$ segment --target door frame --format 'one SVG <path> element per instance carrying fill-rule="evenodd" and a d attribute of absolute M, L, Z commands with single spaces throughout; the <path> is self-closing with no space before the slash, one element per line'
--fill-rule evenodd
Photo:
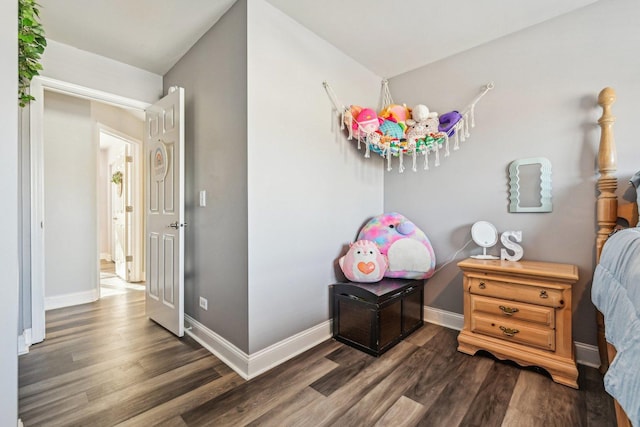
<path fill-rule="evenodd" d="M 43 76 L 35 76 L 31 82 L 30 93 L 36 99 L 30 103 L 29 114 L 30 175 L 30 198 L 31 210 L 30 233 L 31 263 L 31 317 L 32 321 L 31 342 L 36 343 L 43 341 L 45 337 L 45 284 L 44 269 L 45 265 L 44 224 L 44 134 L 43 130 L 44 114 L 44 94 L 45 90 L 90 100 L 106 103 L 117 107 L 133 109 L 144 111 L 152 104 L 149 103 Z"/>
<path fill-rule="evenodd" d="M 131 201 L 134 208 L 131 227 L 134 230 L 129 233 L 136 233 L 131 237 L 132 245 L 130 252 L 134 258 L 136 267 L 130 276 L 134 279 L 130 282 L 145 282 L 144 241 L 144 170 L 143 141 L 112 128 L 97 121 L 97 136 L 99 140 L 101 134 L 105 134 L 120 140 L 130 148 L 130 154 L 133 158 L 133 165 L 135 172 L 129 177 L 131 186 Z M 112 225 L 109 221 L 109 233 L 112 233 Z"/>

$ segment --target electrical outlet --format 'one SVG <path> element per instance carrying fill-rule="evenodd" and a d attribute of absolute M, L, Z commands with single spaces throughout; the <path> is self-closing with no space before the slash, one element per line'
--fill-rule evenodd
<path fill-rule="evenodd" d="M 208 310 L 208 301 L 206 298 L 202 297 L 200 297 L 199 300 L 199 306 L 204 310 Z"/>

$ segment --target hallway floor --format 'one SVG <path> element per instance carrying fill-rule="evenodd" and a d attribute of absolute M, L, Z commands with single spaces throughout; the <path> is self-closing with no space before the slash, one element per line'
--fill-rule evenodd
<path fill-rule="evenodd" d="M 130 283 L 117 276 L 115 272 L 115 263 L 110 261 L 100 260 L 100 285 L 101 283 L 100 297 L 102 298 L 134 291 L 144 291 L 145 289 L 144 283 Z"/>

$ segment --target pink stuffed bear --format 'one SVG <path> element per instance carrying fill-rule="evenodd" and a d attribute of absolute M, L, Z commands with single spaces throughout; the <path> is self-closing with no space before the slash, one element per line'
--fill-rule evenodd
<path fill-rule="evenodd" d="M 348 280 L 355 282 L 368 283 L 381 281 L 387 268 L 387 260 L 380 252 L 376 244 L 373 242 L 365 240 L 359 240 L 351 244 L 347 254 L 339 259 L 339 265 Z"/>

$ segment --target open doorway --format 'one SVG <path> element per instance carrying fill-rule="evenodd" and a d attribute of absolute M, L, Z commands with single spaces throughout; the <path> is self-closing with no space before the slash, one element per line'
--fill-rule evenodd
<path fill-rule="evenodd" d="M 31 243 L 32 291 L 31 295 L 32 343 L 43 341 L 45 333 L 45 310 L 95 301 L 100 295 L 100 256 L 97 217 L 98 203 L 97 199 L 99 143 L 101 133 L 132 136 L 134 140 L 142 141 L 144 132 L 144 110 L 148 107 L 146 103 L 42 77 L 33 80 L 31 88 L 36 97 L 30 108 L 31 206 Z M 140 186 L 144 167 L 143 158 L 139 156 L 140 166 Z M 140 265 L 144 266 L 144 251 L 140 242 Z M 52 112 L 46 113 L 47 99 Z M 136 279 L 144 281 L 144 273 Z M 48 140 L 52 134 L 55 141 Z M 139 211 L 144 211 L 141 203 Z"/>
<path fill-rule="evenodd" d="M 98 168 L 98 233 L 100 265 L 100 298 L 124 293 L 134 290 L 143 292 L 145 277 L 144 267 L 143 228 L 143 203 L 141 141 L 102 124 L 98 124 L 99 153 L 97 162 Z"/>

